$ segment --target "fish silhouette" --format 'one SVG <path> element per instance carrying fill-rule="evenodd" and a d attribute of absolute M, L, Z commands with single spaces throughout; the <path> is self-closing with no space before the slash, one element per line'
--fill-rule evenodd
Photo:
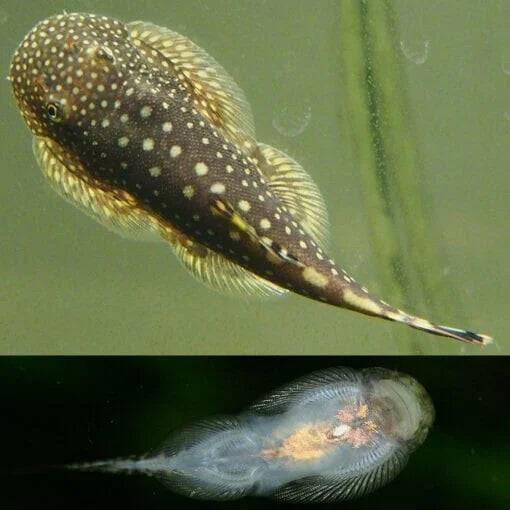
<path fill-rule="evenodd" d="M 423 443 L 434 421 L 434 408 L 426 390 L 411 376 L 381 368 L 366 369 L 361 371 L 340 367 L 315 372 L 274 391 L 237 416 L 224 416 L 200 421 L 171 436 L 163 446 L 140 458 L 130 458 L 71 464 L 63 467 L 70 470 L 150 475 L 160 479 L 171 489 L 189 497 L 212 500 L 231 500 L 251 495 L 272 497 L 280 500 L 301 503 L 331 502 L 359 497 L 386 485 L 405 467 L 411 452 Z"/>

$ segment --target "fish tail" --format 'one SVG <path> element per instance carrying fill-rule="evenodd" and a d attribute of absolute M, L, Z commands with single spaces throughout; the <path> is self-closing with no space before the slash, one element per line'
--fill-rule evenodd
<path fill-rule="evenodd" d="M 140 471 L 139 464 L 140 459 L 134 458 L 117 458 L 115 459 L 110 459 L 97 461 L 78 463 L 73 463 L 62 466 L 62 469 L 74 471 L 89 472 L 116 473 L 133 474 Z"/>
<path fill-rule="evenodd" d="M 112 473 L 117 473 L 134 474 L 143 471 L 143 467 L 140 465 L 143 460 L 142 458 L 120 458 L 95 461 L 78 463 L 60 464 L 49 464 L 26 466 L 9 471 L 9 474 L 20 475 L 28 475 L 67 471 L 93 472 Z"/>
<path fill-rule="evenodd" d="M 456 339 L 467 343 L 481 346 L 485 346 L 493 342 L 492 337 L 467 330 L 434 324 L 425 319 L 400 312 L 396 315 L 391 314 L 388 319 L 406 324 L 412 328 L 440 336 Z"/>
<path fill-rule="evenodd" d="M 62 469 L 75 471 L 88 472 L 97 472 L 117 474 L 125 474 L 130 475 L 143 474 L 151 476 L 158 476 L 171 470 L 168 459 L 158 455 L 158 457 L 136 457 L 111 459 L 81 463 L 75 463 L 62 466 Z"/>
<path fill-rule="evenodd" d="M 415 329 L 427 332 L 435 335 L 452 338 L 471 344 L 482 346 L 490 344 L 493 340 L 490 336 L 473 332 L 472 331 L 434 324 L 427 320 L 407 313 L 390 305 L 370 294 L 364 289 L 355 284 L 343 290 L 342 301 L 342 306 L 346 307 L 365 314 L 405 324 Z"/>

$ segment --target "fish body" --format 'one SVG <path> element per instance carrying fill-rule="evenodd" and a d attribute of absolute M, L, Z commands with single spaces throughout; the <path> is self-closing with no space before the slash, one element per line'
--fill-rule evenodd
<path fill-rule="evenodd" d="M 214 288 L 262 294 L 283 294 L 288 290 L 330 304 L 405 323 L 420 330 L 485 345 L 490 337 L 437 325 L 404 312 L 371 295 L 326 254 L 327 222 L 326 208 L 317 186 L 297 162 L 282 152 L 256 140 L 250 107 L 241 89 L 215 60 L 189 39 L 170 30 L 144 22 L 124 23 L 112 18 L 74 13 L 54 16 L 42 21 L 27 35 L 13 57 L 10 76 L 16 101 L 34 137 L 34 151 L 44 174 L 57 192 L 105 225 L 133 238 L 164 238 L 193 275 Z"/>
<path fill-rule="evenodd" d="M 411 453 L 424 442 L 434 420 L 434 406 L 425 389 L 410 376 L 381 368 L 367 369 L 357 372 L 344 366 L 315 372 L 274 391 L 251 406 L 242 414 L 202 420 L 171 436 L 163 446 L 139 459 L 119 459 L 73 464 L 63 467 L 71 470 L 150 475 L 159 478 L 172 489 L 189 497 L 211 500 L 232 500 L 251 495 L 272 497 L 284 501 L 299 503 L 333 502 L 362 496 L 388 483 L 403 469 Z"/>

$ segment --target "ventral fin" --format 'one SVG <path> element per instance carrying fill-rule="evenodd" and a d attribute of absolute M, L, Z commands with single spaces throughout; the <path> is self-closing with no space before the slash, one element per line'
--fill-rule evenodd
<path fill-rule="evenodd" d="M 272 189 L 278 196 L 304 230 L 314 239 L 317 244 L 325 248 L 328 242 L 329 234 L 329 225 L 326 207 L 322 196 L 317 186 L 303 168 L 297 162 L 281 151 L 265 144 L 259 144 L 260 151 L 263 156 L 259 162 L 259 167 L 269 183 Z"/>
<path fill-rule="evenodd" d="M 134 198 L 124 191 L 106 190 L 95 184 L 83 168 L 79 162 L 72 160 L 64 150 L 56 143 L 47 138 L 33 137 L 33 150 L 37 161 L 44 175 L 51 186 L 58 194 L 107 228 L 124 237 L 132 239 L 148 241 L 161 240 L 159 221 L 138 206 Z"/>
<path fill-rule="evenodd" d="M 178 456 L 184 452 L 190 454 L 194 448 L 215 447 L 210 444 L 213 437 L 219 443 L 223 441 L 227 448 L 229 442 L 232 449 L 240 448 L 236 444 L 250 436 L 251 433 L 236 416 L 219 416 L 214 418 L 206 419 L 186 428 L 174 435 L 152 454 L 156 456 L 161 455 L 168 459 Z M 165 475 L 159 477 L 162 483 L 172 490 L 180 494 L 197 499 L 220 500 L 238 499 L 248 494 L 251 487 L 250 479 L 232 477 L 222 480 L 213 473 L 209 473 L 209 484 L 199 472 L 207 470 L 207 466 L 193 470 L 183 471 L 176 469 L 171 470 Z M 229 439 L 234 434 L 237 438 Z"/>
<path fill-rule="evenodd" d="M 184 266 L 195 278 L 214 290 L 229 294 L 237 294 L 263 297 L 287 294 L 286 290 L 254 274 L 218 253 L 189 238 L 183 234 L 172 231 L 166 237 L 173 246 L 175 254 Z"/>
<path fill-rule="evenodd" d="M 224 415 L 220 415 L 210 418 L 201 420 L 192 425 L 187 426 L 176 433 L 174 433 L 158 447 L 151 452 L 151 456 L 164 455 L 168 457 L 172 457 L 179 454 L 185 449 L 190 449 L 208 439 L 219 433 L 235 430 L 239 430 L 242 426 L 241 422 L 236 416 Z"/>
<path fill-rule="evenodd" d="M 274 263 L 289 263 L 300 267 L 304 267 L 297 257 L 288 252 L 288 250 L 266 236 L 259 234 L 257 230 L 238 212 L 234 208 L 229 202 L 217 198 L 211 206 L 212 213 L 225 218 L 229 223 L 230 227 L 240 233 L 248 236 L 254 244 L 258 245 L 265 251 Z"/>
<path fill-rule="evenodd" d="M 255 147 L 253 141 L 255 135 L 253 118 L 250 106 L 242 90 L 220 64 L 205 51 L 186 37 L 168 29 L 146 22 L 137 21 L 128 24 L 129 34 L 135 45 L 143 44 L 155 50 L 168 59 L 175 73 L 190 90 L 195 100 L 194 105 L 205 117 L 223 133 L 226 138 L 235 142 L 249 153 L 251 148 Z"/>
<path fill-rule="evenodd" d="M 305 477 L 287 484 L 275 491 L 274 496 L 278 500 L 295 503 L 321 503 L 351 499 L 363 496 L 385 485 L 399 474 L 405 466 L 408 460 L 408 453 L 401 447 L 395 444 L 381 445 L 377 450 L 366 456 L 366 461 L 360 460 L 356 468 L 344 472 L 340 470 L 336 474 L 328 476 L 317 476 Z M 369 470 L 362 469 L 367 462 L 373 465 Z"/>

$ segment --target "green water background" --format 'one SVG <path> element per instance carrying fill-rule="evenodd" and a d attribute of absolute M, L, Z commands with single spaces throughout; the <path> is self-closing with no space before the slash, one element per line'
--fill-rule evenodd
<path fill-rule="evenodd" d="M 510 502 L 509 428 L 510 416 L 507 399 L 508 359 L 481 357 L 401 357 L 367 358 L 288 357 L 163 358 L 22 358 L 0 359 L 2 414 L 0 432 L 3 442 L 1 467 L 3 486 L 0 496 L 2 510 L 110 509 L 115 508 L 149 510 L 207 508 L 250 510 L 254 509 L 311 508 L 353 510 L 480 510 L 508 510 Z M 36 473 L 12 476 L 13 472 L 40 466 L 144 454 L 158 447 L 171 433 L 200 419 L 220 414 L 236 414 L 269 391 L 317 369 L 342 365 L 364 368 L 376 365 L 408 373 L 422 383 L 430 394 L 436 410 L 435 424 L 424 444 L 411 455 L 408 465 L 392 483 L 369 496 L 340 504 L 301 507 L 279 504 L 266 499 L 244 499 L 230 503 L 198 502 L 173 494 L 154 479 L 86 473 Z"/>
<path fill-rule="evenodd" d="M 404 327 L 342 311 L 297 297 L 265 301 L 232 299 L 207 290 L 190 278 L 164 245 L 136 243 L 116 237 L 61 200 L 45 184 L 32 155 L 29 134 L 16 109 L 6 80 L 0 81 L 2 161 L 0 176 L 1 251 L 0 344 L 1 353 L 286 353 L 293 354 L 364 353 L 481 353 L 479 349 L 416 332 L 409 336 Z M 510 4 L 503 0 L 446 2 L 397 0 L 392 3 L 397 17 L 395 50 L 405 76 L 410 118 L 422 165 L 420 180 L 431 230 L 430 236 L 441 256 L 441 268 L 431 278 L 440 295 L 442 273 L 454 287 L 453 298 L 430 318 L 439 322 L 493 334 L 497 342 L 484 353 L 510 352 L 509 328 L 507 319 L 509 226 L 508 201 L 510 182 L 508 174 L 510 118 L 510 37 L 507 28 L 510 17 Z M 361 178 L 353 144 L 343 73 L 341 2 L 332 0 L 198 0 L 135 2 L 111 1 L 29 1 L 22 3 L 6 0 L 0 4 L 2 39 L 0 66 L 6 76 L 11 54 L 26 32 L 40 19 L 64 9 L 113 15 L 127 21 L 142 19 L 156 22 L 188 35 L 220 61 L 244 89 L 253 107 L 259 140 L 283 149 L 303 164 L 322 189 L 329 209 L 332 235 L 331 252 L 359 281 L 397 306 L 404 304 L 382 292 L 382 278 L 378 273 L 378 257 L 370 238 L 370 211 L 365 208 Z M 412 312 L 423 313 L 434 308 L 430 302 Z"/>

